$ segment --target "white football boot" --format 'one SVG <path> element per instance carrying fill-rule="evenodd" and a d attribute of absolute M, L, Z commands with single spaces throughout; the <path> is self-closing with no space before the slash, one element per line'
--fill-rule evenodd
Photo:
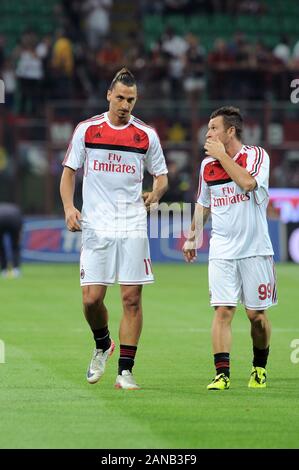
<path fill-rule="evenodd" d="M 140 386 L 136 383 L 134 378 L 132 374 L 129 370 L 123 370 L 120 376 L 119 374 L 116 379 L 115 388 L 120 389 L 135 390 L 139 390 Z"/>
<path fill-rule="evenodd" d="M 97 383 L 104 373 L 106 365 L 108 358 L 112 355 L 115 348 L 115 344 L 113 340 L 111 340 L 111 344 L 109 349 L 107 349 L 104 353 L 102 349 L 94 349 L 93 356 L 88 369 L 87 374 L 87 381 L 91 384 Z"/>

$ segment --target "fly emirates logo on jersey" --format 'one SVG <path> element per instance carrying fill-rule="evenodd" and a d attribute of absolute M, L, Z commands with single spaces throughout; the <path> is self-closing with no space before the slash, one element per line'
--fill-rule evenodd
<path fill-rule="evenodd" d="M 235 189 L 236 188 L 227 186 L 228 187 L 223 187 L 222 190 L 223 196 L 219 197 L 215 197 L 215 195 L 212 199 L 213 205 L 213 207 L 221 207 L 248 201 L 250 200 L 250 197 L 248 193 L 235 193 Z"/>
<path fill-rule="evenodd" d="M 108 153 L 108 159 L 109 160 L 102 162 L 98 160 L 94 160 L 93 165 L 93 170 L 95 171 L 102 172 L 121 173 L 132 174 L 132 175 L 136 173 L 136 165 L 132 164 L 127 164 L 122 162 L 122 156 L 117 154 L 112 153 Z"/>

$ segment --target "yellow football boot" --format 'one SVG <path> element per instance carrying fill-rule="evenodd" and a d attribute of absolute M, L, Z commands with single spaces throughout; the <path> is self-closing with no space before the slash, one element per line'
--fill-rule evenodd
<path fill-rule="evenodd" d="M 248 387 L 253 388 L 265 388 L 266 386 L 267 373 L 265 368 L 259 367 L 252 367 L 252 370 L 250 378 L 248 385 Z"/>
<path fill-rule="evenodd" d="M 207 387 L 208 390 L 224 390 L 229 389 L 230 385 L 230 379 L 223 373 L 216 375 L 216 377 L 214 379 Z"/>

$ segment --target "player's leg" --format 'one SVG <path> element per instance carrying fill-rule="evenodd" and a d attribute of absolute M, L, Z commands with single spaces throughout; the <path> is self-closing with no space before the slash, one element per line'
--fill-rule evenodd
<path fill-rule="evenodd" d="M 210 260 L 209 265 L 209 285 L 211 300 L 211 304 L 215 309 L 214 318 L 212 324 L 212 342 L 214 357 L 214 361 L 216 372 L 216 378 L 206 387 L 210 390 L 224 390 L 229 388 L 230 384 L 229 378 L 230 376 L 230 355 L 232 339 L 231 325 L 240 293 L 239 279 L 237 274 L 236 263 L 232 260 Z"/>
<path fill-rule="evenodd" d="M 142 301 L 141 297 L 142 293 L 142 285 L 130 286 L 132 285 L 121 285 L 121 294 L 123 309 L 122 319 L 121 317 L 119 332 L 120 350 L 120 355 L 118 363 L 118 376 L 115 383 L 116 388 L 135 389 L 141 388 L 137 384 L 132 374 L 132 370 L 134 366 L 135 358 L 139 339 L 142 329 L 143 316 L 142 315 Z"/>
<path fill-rule="evenodd" d="M 251 335 L 252 339 L 253 347 L 259 350 L 265 350 L 269 348 L 271 333 L 271 326 L 265 310 L 251 310 L 246 307 L 246 312 L 251 324 Z"/>
<path fill-rule="evenodd" d="M 212 324 L 212 340 L 213 350 L 214 354 L 218 354 L 222 351 L 226 351 L 230 352 L 231 348 L 232 338 L 231 324 L 236 308 L 233 306 L 220 306 L 215 308 L 215 313 Z"/>
<path fill-rule="evenodd" d="M 87 379 L 89 383 L 96 383 L 103 375 L 108 357 L 112 354 L 115 346 L 113 340 L 111 340 L 108 325 L 108 312 L 104 303 L 107 287 L 115 282 L 116 242 L 101 234 L 88 230 L 83 233 L 83 244 L 80 262 L 80 272 L 84 315 L 91 329 L 95 342 L 95 347 L 90 365 L 87 374 Z"/>
<path fill-rule="evenodd" d="M 87 381 L 92 384 L 97 383 L 104 373 L 107 360 L 113 353 L 115 346 L 113 341 L 110 337 L 108 326 L 108 312 L 104 303 L 107 286 L 101 285 L 88 285 L 82 287 L 83 307 L 85 317 L 91 329 L 95 343 L 95 346 L 90 364 L 87 373 Z"/>
<path fill-rule="evenodd" d="M 135 346 L 137 347 L 142 328 L 143 317 L 142 316 L 142 285 L 121 285 L 121 294 L 123 309 L 123 313 L 120 324 L 119 335 L 120 343 Z"/>
<path fill-rule="evenodd" d="M 106 294 L 107 286 L 103 285 L 87 285 L 82 287 L 82 291 L 83 309 L 85 317 L 92 331 L 98 330 L 107 327 L 108 323 L 108 312 L 106 307 L 104 304 L 104 299 Z"/>
<path fill-rule="evenodd" d="M 249 383 L 249 387 L 260 388 L 265 388 L 267 375 L 266 370 L 266 366 L 269 353 L 269 349 L 271 333 L 271 326 L 265 310 L 272 305 L 276 304 L 276 281 L 275 270 L 272 257 L 266 256 L 260 256 L 239 260 L 240 270 L 242 274 L 243 282 L 243 291 L 242 296 L 248 318 L 251 324 L 251 334 L 253 346 L 253 365 Z"/>
<path fill-rule="evenodd" d="M 251 333 L 253 348 L 253 365 L 251 375 L 248 386 L 252 388 L 265 388 L 267 376 L 266 367 L 269 353 L 269 349 L 271 333 L 271 326 L 265 310 L 251 310 L 246 308 L 246 312 L 251 324 Z"/>
<path fill-rule="evenodd" d="M 6 277 L 8 273 L 7 270 L 8 265 L 6 251 L 4 243 L 4 231 L 0 226 L 0 255 L 1 273 L 2 277 Z"/>
<path fill-rule="evenodd" d="M 131 234 L 125 238 L 119 240 L 119 282 L 121 285 L 121 293 L 123 309 L 123 314 L 121 319 L 119 332 L 120 346 L 119 368 L 115 386 L 118 388 L 133 389 L 141 388 L 136 383 L 132 373 L 138 343 L 142 328 L 142 288 L 144 284 L 153 282 L 153 277 L 150 258 L 149 245 L 146 233 L 140 233 L 139 236 Z"/>
<path fill-rule="evenodd" d="M 21 227 L 16 221 L 16 224 L 10 228 L 9 234 L 11 242 L 12 256 L 12 262 L 13 268 L 12 273 L 13 277 L 19 277 L 20 275 L 20 245 L 21 231 Z"/>
<path fill-rule="evenodd" d="M 221 390 L 228 389 L 230 384 L 230 355 L 232 339 L 231 324 L 236 308 L 233 306 L 220 306 L 215 308 L 215 312 L 212 324 L 212 342 L 214 358 L 214 363 L 216 371 L 215 379 L 206 387 L 210 390 Z"/>

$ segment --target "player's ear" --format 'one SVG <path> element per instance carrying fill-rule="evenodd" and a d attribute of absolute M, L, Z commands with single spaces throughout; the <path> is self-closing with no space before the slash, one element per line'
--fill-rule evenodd
<path fill-rule="evenodd" d="M 229 135 L 229 137 L 233 138 L 234 136 L 235 138 L 236 130 L 234 126 L 231 126 L 228 131 Z"/>
<path fill-rule="evenodd" d="M 107 91 L 107 101 L 110 102 L 111 100 L 111 93 L 112 93 L 110 89 Z"/>

